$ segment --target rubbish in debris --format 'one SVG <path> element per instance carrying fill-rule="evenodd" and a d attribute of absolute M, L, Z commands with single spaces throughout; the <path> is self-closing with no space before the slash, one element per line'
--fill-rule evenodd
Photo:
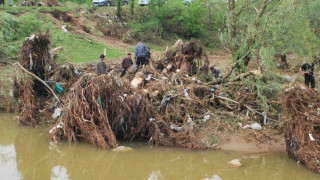
<path fill-rule="evenodd" d="M 143 73 L 139 72 L 137 72 L 135 77 L 134 78 L 131 82 L 131 86 L 134 88 L 138 88 L 143 82 L 144 81 L 144 77 Z"/>
<path fill-rule="evenodd" d="M 129 151 L 134 150 L 132 148 L 124 146 L 119 146 L 116 148 L 112 149 L 112 151 L 119 152 Z"/>
<path fill-rule="evenodd" d="M 207 177 L 202 180 L 222 180 L 222 178 L 217 175 L 213 175 L 211 178 Z"/>
<path fill-rule="evenodd" d="M 155 120 L 155 118 L 149 118 L 149 122 L 151 122 Z"/>
<path fill-rule="evenodd" d="M 311 141 L 315 141 L 315 140 L 310 132 L 309 135 Z"/>
<path fill-rule="evenodd" d="M 262 126 L 261 125 L 257 123 L 254 123 L 250 125 L 251 128 L 255 130 L 262 130 Z"/>
<path fill-rule="evenodd" d="M 193 130 L 194 125 L 194 121 L 193 123 L 192 119 L 188 113 L 187 118 L 187 122 L 190 126 L 190 129 Z"/>
<path fill-rule="evenodd" d="M 62 51 L 63 49 L 64 48 L 60 46 L 55 48 L 52 50 L 52 53 L 56 54 Z"/>
<path fill-rule="evenodd" d="M 320 156 L 320 149 L 319 145 L 320 141 L 320 132 L 319 134 L 320 121 L 317 109 L 320 108 L 320 96 L 311 89 L 305 87 L 300 85 L 293 85 L 293 87 L 287 89 L 280 95 L 283 114 L 284 118 L 283 123 L 283 130 L 285 135 L 286 145 L 286 150 L 289 156 L 290 157 L 298 161 L 312 171 L 320 173 L 320 162 L 319 164 Z M 312 103 L 313 108 L 307 107 Z"/>
<path fill-rule="evenodd" d="M 210 119 L 210 115 L 205 115 L 203 119 L 203 123 L 205 123 Z"/>
<path fill-rule="evenodd" d="M 56 119 L 61 116 L 62 111 L 61 108 L 55 108 L 53 115 L 52 113 L 52 118 L 55 119 Z"/>
<path fill-rule="evenodd" d="M 179 131 L 183 128 L 181 127 L 180 127 L 174 124 L 171 124 L 170 127 L 171 129 Z"/>
<path fill-rule="evenodd" d="M 64 90 L 60 84 L 56 82 L 55 84 L 55 88 L 58 93 L 61 94 Z"/>
<path fill-rule="evenodd" d="M 161 102 L 161 104 L 162 108 L 166 108 L 167 105 L 171 98 L 171 97 L 170 93 L 169 95 L 164 96 Z"/>
<path fill-rule="evenodd" d="M 66 27 L 66 25 L 62 25 L 62 29 L 63 31 L 68 33 L 69 31 Z"/>
<path fill-rule="evenodd" d="M 234 166 L 238 167 L 242 165 L 239 159 L 235 159 L 228 162 L 228 164 L 230 164 Z"/>
<path fill-rule="evenodd" d="M 184 89 L 184 96 L 188 98 L 189 98 L 188 89 Z"/>
<path fill-rule="evenodd" d="M 148 74 L 146 78 L 145 79 L 146 81 L 150 81 L 152 77 L 152 74 Z"/>

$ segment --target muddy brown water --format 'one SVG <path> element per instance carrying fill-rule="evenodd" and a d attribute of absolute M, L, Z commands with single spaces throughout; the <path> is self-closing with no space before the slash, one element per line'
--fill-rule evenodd
<path fill-rule="evenodd" d="M 0 113 L 0 179 L 3 180 L 26 179 L 24 180 L 35 179 L 44 180 L 48 179 L 69 180 L 91 179 L 131 180 L 160 180 L 164 179 L 173 180 L 179 179 L 190 180 L 217 180 L 249 179 L 306 180 L 320 180 L 320 175 L 311 172 L 291 159 L 284 153 L 273 153 L 251 154 L 231 152 L 211 151 L 188 151 L 180 149 L 150 146 L 143 143 L 125 143 L 123 144 L 134 149 L 130 151 L 118 152 L 100 150 L 88 144 L 84 143 L 73 144 L 63 143 L 56 144 L 49 141 L 48 136 L 48 129 L 39 129 L 24 127 L 18 127 L 14 118 L 14 114 Z M 226 163 L 234 159 L 239 159 L 243 166 L 239 167 L 234 167 Z"/>

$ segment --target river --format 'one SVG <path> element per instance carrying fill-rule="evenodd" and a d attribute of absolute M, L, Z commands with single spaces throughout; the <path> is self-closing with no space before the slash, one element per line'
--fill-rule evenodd
<path fill-rule="evenodd" d="M 181 179 L 188 180 L 217 180 L 221 179 L 225 180 L 242 179 L 268 179 L 287 180 L 292 179 L 305 180 L 320 180 L 320 175 L 313 173 L 291 159 L 284 153 L 268 153 L 252 154 L 231 152 L 215 151 L 189 151 L 181 149 L 151 146 L 144 143 L 126 143 L 121 144 L 133 148 L 131 151 L 117 152 L 98 149 L 86 143 L 70 144 L 65 142 L 57 144 L 50 142 L 48 138 L 48 129 L 39 128 L 19 127 L 14 119 L 14 114 L 5 113 L 1 113 L 0 118 L 0 180 L 8 180 L 21 179 L 28 180 L 44 180 L 49 179 L 66 180 L 97 179 L 126 180 L 177 180 Z M 228 164 L 229 161 L 238 158 L 243 165 L 238 168 Z"/>

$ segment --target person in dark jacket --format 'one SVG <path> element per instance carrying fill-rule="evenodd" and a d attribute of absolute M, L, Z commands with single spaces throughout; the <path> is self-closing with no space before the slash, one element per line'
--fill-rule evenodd
<path fill-rule="evenodd" d="M 300 67 L 300 72 L 304 75 L 305 79 L 305 85 L 308 87 L 310 87 L 314 89 L 315 87 L 314 69 L 314 63 L 310 64 L 306 63 L 304 64 Z"/>
<path fill-rule="evenodd" d="M 0 7 L 2 3 L 4 7 L 4 1 L 6 0 L 0 0 Z"/>
<path fill-rule="evenodd" d="M 147 47 L 140 38 L 138 43 L 135 48 L 135 53 L 136 67 L 136 71 L 138 70 L 140 66 L 145 64 L 147 55 L 148 50 L 149 51 Z"/>
<path fill-rule="evenodd" d="M 122 68 L 120 76 L 120 78 L 124 76 L 125 75 L 128 68 L 132 65 L 133 65 L 133 62 L 131 58 L 131 53 L 128 53 L 126 58 L 123 59 L 121 64 Z"/>
<path fill-rule="evenodd" d="M 97 64 L 96 73 L 98 76 L 104 74 L 106 74 L 106 65 L 104 61 L 105 57 L 105 55 L 101 54 Z"/>

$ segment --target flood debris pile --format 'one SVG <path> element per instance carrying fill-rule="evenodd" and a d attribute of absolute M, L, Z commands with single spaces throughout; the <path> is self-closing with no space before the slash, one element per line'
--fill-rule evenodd
<path fill-rule="evenodd" d="M 98 147 L 104 149 L 117 148 L 119 140 L 125 140 L 144 139 L 154 143 L 162 145 L 184 147 L 188 144 L 191 148 L 190 142 L 192 137 L 190 137 L 188 132 L 184 130 L 180 131 L 175 131 L 170 128 L 170 120 L 163 120 L 143 92 L 132 89 L 128 83 L 118 81 L 109 75 L 93 76 L 87 74 L 81 77 L 70 89 L 65 101 L 64 107 L 62 111 L 62 116 L 50 132 L 51 139 L 58 141 L 65 139 L 71 142 L 75 142 L 82 140 L 89 142 Z"/>
<path fill-rule="evenodd" d="M 313 90 L 300 85 L 296 85 L 292 87 L 287 89 L 282 93 L 281 100 L 282 106 L 286 116 L 284 120 L 284 128 L 286 143 L 286 150 L 289 156 L 294 159 L 298 161 L 309 169 L 316 172 L 320 173 L 320 107 L 320 98 L 318 94 L 313 91 Z"/>
<path fill-rule="evenodd" d="M 36 120 L 35 118 L 36 110 L 36 104 L 35 93 L 33 89 L 33 84 L 34 86 L 32 79 L 31 79 L 27 77 L 16 77 L 14 81 L 14 97 L 17 101 L 16 111 L 19 113 L 19 123 L 23 124 L 24 125 L 35 126 L 38 122 L 37 118 Z"/>
<path fill-rule="evenodd" d="M 36 126 L 39 122 L 39 118 L 40 112 L 49 111 L 53 110 L 59 100 L 55 93 L 62 93 L 62 86 L 67 90 L 76 79 L 78 77 L 75 73 L 74 67 L 70 64 L 60 65 L 55 62 L 51 49 L 51 43 L 49 39 L 49 33 L 48 31 L 44 34 L 40 33 L 40 32 L 27 38 L 24 42 L 18 57 L 18 63 L 15 64 L 17 68 L 17 73 L 14 79 L 14 97 L 18 103 L 16 111 L 19 113 L 19 122 L 25 125 Z M 57 90 L 57 86 L 61 88 L 60 90 Z M 56 88 L 56 91 L 51 90 Z M 55 99 L 52 98 L 54 94 Z"/>
<path fill-rule="evenodd" d="M 42 80 L 46 81 L 50 75 L 52 70 L 57 66 L 52 57 L 50 53 L 50 48 L 49 31 L 45 34 L 33 35 L 27 38 L 24 43 L 19 54 L 18 61 L 23 68 L 36 75 Z M 23 124 L 33 126 L 37 124 L 38 120 L 36 120 L 36 112 L 40 107 L 39 103 L 36 102 L 36 97 L 47 96 L 48 92 L 44 86 L 41 82 L 21 73 L 20 71 L 17 71 L 17 74 L 14 80 L 14 96 L 18 103 L 17 110 L 19 113 L 19 122 Z"/>
<path fill-rule="evenodd" d="M 33 1 L 21 1 L 19 5 L 20 6 L 40 6 L 55 7 L 62 7 L 62 4 L 57 0 L 47 0 L 43 1 L 39 1 L 41 2 Z"/>
<path fill-rule="evenodd" d="M 196 74 L 200 69 L 200 66 L 207 74 L 209 64 L 208 57 L 206 53 L 204 51 L 203 47 L 200 42 L 196 41 L 192 41 L 184 43 L 182 40 L 178 40 L 171 48 L 167 47 L 166 51 L 164 52 L 164 56 L 158 60 L 155 64 L 156 68 L 157 69 L 161 71 L 165 74 L 167 74 L 171 72 L 175 72 L 178 68 L 179 70 L 180 71 L 187 72 L 192 74 Z"/>

